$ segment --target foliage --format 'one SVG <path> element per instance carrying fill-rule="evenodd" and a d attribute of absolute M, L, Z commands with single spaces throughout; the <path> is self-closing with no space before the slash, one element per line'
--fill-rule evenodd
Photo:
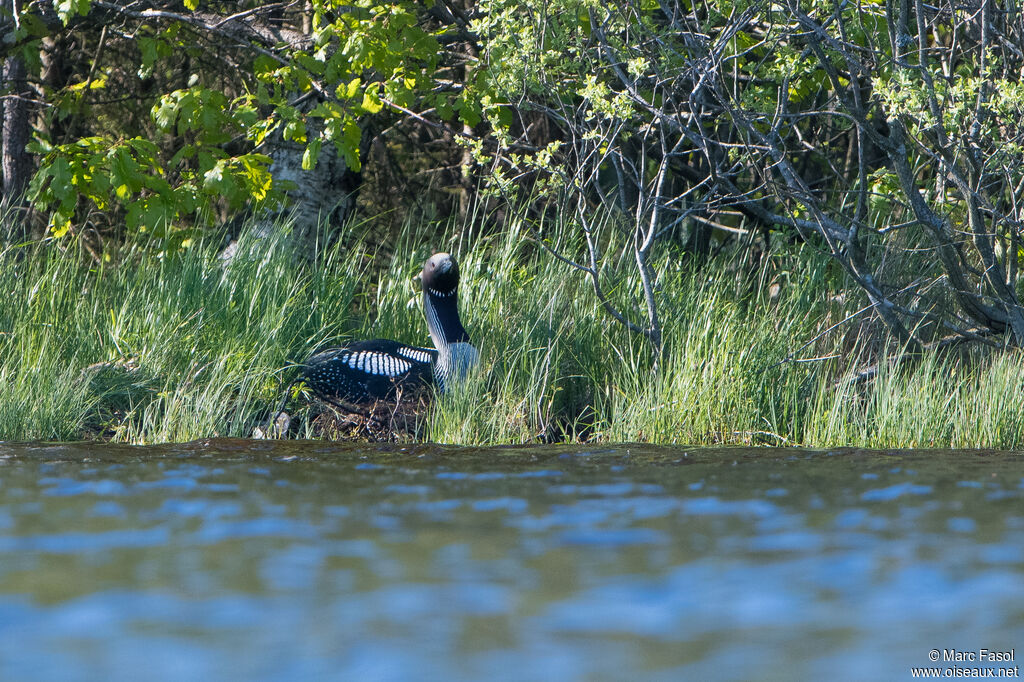
<path fill-rule="evenodd" d="M 304 14 L 280 4 L 193 2 L 182 12 L 172 3 L 135 3 L 119 5 L 81 0 L 55 4 L 56 18 L 52 21 L 34 5 L 24 5 L 9 36 L 37 79 L 42 80 L 44 43 L 81 33 L 97 42 L 86 74 L 60 74 L 64 80 L 45 93 L 47 121 L 30 150 L 39 157 L 39 169 L 29 192 L 37 208 L 50 211 L 50 226 L 62 235 L 83 208 L 123 209 L 129 229 L 151 231 L 213 215 L 214 206 L 233 212 L 244 207 L 272 206 L 283 199 L 288 182 L 275 182 L 270 171 L 272 157 L 262 151 L 276 139 L 304 145 L 303 168 L 314 168 L 325 145 L 333 146 L 349 168 L 358 171 L 362 164 L 361 141 L 365 120 L 385 108 L 414 108 L 453 100 L 446 93 L 430 94 L 440 49 L 433 31 L 422 25 L 422 8 L 412 2 L 311 2 Z M 108 119 L 117 114 L 102 102 L 112 97 L 123 106 L 149 108 L 149 119 L 133 126 Z M 109 125 L 84 136 L 62 129 L 61 121 L 90 116 L 104 118 Z M 188 69 L 187 83 L 179 83 L 178 71 Z M 305 19 L 309 30 L 291 28 Z M 261 20 L 269 18 L 280 22 L 282 29 Z M 130 101 L 148 83 L 151 90 Z"/>
<path fill-rule="evenodd" d="M 699 4 L 689 8 L 630 0 L 609 4 L 566 1 L 558 3 L 481 3 L 485 15 L 476 25 L 491 57 L 484 69 L 495 88 L 522 112 L 540 111 L 557 126 L 560 145 L 552 147 L 527 124 L 495 136 L 500 147 L 482 158 L 496 178 L 537 178 L 530 191 L 556 201 L 561 213 L 572 212 L 586 239 L 584 254 L 558 253 L 590 277 L 599 300 L 605 263 L 621 255 L 602 251 L 591 220 L 596 205 L 621 215 L 610 223 L 632 239 L 647 322 L 606 306 L 615 319 L 660 347 L 658 308 L 666 302 L 650 295 L 659 274 L 650 264 L 650 241 L 681 233 L 691 252 L 709 252 L 709 240 L 727 241 L 743 234 L 753 249 L 764 250 L 764 241 L 780 237 L 818 243 L 845 269 L 899 342 L 917 351 L 950 332 L 973 338 L 1005 333 L 1010 346 L 1024 341 L 1024 309 L 1020 297 L 1023 155 L 1020 11 L 994 13 L 989 6 L 803 2 L 784 6 Z M 896 259 L 912 259 L 914 268 L 886 269 Z M 516 154 L 517 148 L 548 151 L 544 164 L 535 153 Z"/>

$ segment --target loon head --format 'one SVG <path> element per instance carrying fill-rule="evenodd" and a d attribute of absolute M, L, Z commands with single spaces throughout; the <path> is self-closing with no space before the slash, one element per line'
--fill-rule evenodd
<path fill-rule="evenodd" d="M 425 293 L 441 298 L 454 295 L 457 291 L 459 280 L 459 273 L 456 261 L 450 254 L 441 252 L 433 255 L 425 262 L 422 272 L 421 278 Z"/>
<path fill-rule="evenodd" d="M 459 280 L 458 266 L 454 258 L 449 253 L 437 253 L 430 257 L 424 265 L 421 276 L 423 288 L 424 308 L 431 337 L 437 349 L 442 352 L 453 343 L 469 342 L 469 337 L 462 325 L 458 314 L 457 295 Z"/>

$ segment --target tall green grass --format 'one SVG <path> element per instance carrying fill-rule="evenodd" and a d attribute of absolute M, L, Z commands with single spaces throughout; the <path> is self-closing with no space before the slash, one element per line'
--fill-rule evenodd
<path fill-rule="evenodd" d="M 429 253 L 445 249 L 458 255 L 463 281 L 460 300 L 464 323 L 481 349 L 481 366 L 459 391 L 436 397 L 419 437 L 440 442 L 479 444 L 593 440 L 671 443 L 897 447 L 1023 447 L 1024 439 L 1024 360 L 1019 353 L 929 355 L 904 362 L 863 319 L 829 329 L 861 306 L 827 258 L 808 249 L 772 254 L 760 271 L 740 273 L 728 258 L 697 265 L 667 244 L 657 260 L 658 285 L 666 348 L 655 375 L 649 345 L 610 319 L 599 306 L 587 280 L 540 249 L 521 220 L 511 219 L 502 232 L 483 234 L 462 225 L 410 224 L 385 249 L 365 238 L 362 226 L 349 227 L 312 257 L 291 248 L 284 228 L 267 237 L 243 237 L 233 260 L 221 260 L 222 239 L 213 238 L 170 253 L 141 240 L 96 263 L 70 241 L 29 245 L 0 252 L 0 284 L 8 302 L 0 310 L 0 438 L 5 440 L 107 438 L 138 444 L 217 436 L 248 436 L 269 416 L 302 359 L 319 347 L 353 338 L 383 337 L 428 346 L 416 275 Z M 628 257 L 610 263 L 601 274 L 616 305 L 635 316 L 637 283 Z M 544 235 L 570 254 L 581 249 L 570 226 L 551 225 Z M 868 382 L 849 379 L 862 364 L 880 359 L 878 373 Z M 291 402 L 290 411 L 307 418 L 307 402 L 300 397 Z M 609 236 L 603 247 L 613 255 L 619 246 Z M 298 436 L 313 436 L 308 418 Z"/>
<path fill-rule="evenodd" d="M 319 268 L 305 268 L 281 236 L 243 241 L 233 261 L 221 261 L 219 239 L 169 254 L 141 242 L 120 252 L 117 262 L 87 262 L 73 244 L 48 244 L 8 250 L 0 256 L 0 285 L 9 297 L 0 324 L 0 437 L 9 440 L 65 438 L 100 435 L 131 442 L 175 441 L 208 436 L 247 436 L 268 409 L 268 400 L 279 388 L 281 376 L 300 350 L 342 333 L 368 261 L 360 249 L 329 253 Z"/>

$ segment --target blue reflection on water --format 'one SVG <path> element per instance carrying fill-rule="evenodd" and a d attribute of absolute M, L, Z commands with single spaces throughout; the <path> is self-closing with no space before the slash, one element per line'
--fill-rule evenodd
<path fill-rule="evenodd" d="M 906 495 L 926 495 L 932 492 L 932 487 L 925 485 L 919 485 L 907 482 L 898 484 L 884 488 L 870 490 L 865 492 L 861 495 L 861 499 L 868 501 L 888 501 L 895 500 Z"/>
<path fill-rule="evenodd" d="M 228 450 L 103 457 L 93 452 L 84 464 L 56 448 L 60 462 L 26 456 L 5 461 L 0 507 L 0 679 L 77 680 L 281 679 L 900 679 L 934 647 L 1012 647 L 1024 634 L 1024 518 L 1019 459 L 927 455 L 893 467 L 893 453 L 882 457 L 762 451 L 704 455 L 693 449 L 648 461 L 616 451 L 529 451 L 518 461 L 504 451 L 460 456 L 458 451 L 387 453 L 375 462 L 319 444 L 298 453 L 263 444 L 258 456 L 233 442 Z"/>

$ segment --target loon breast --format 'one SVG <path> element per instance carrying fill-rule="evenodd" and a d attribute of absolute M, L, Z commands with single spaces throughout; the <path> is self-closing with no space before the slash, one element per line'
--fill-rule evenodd
<path fill-rule="evenodd" d="M 451 343 L 446 349 L 446 352 L 440 353 L 434 363 L 434 369 L 435 379 L 443 391 L 452 385 L 464 379 L 477 364 L 479 359 L 479 353 L 475 346 L 468 342 Z"/>

